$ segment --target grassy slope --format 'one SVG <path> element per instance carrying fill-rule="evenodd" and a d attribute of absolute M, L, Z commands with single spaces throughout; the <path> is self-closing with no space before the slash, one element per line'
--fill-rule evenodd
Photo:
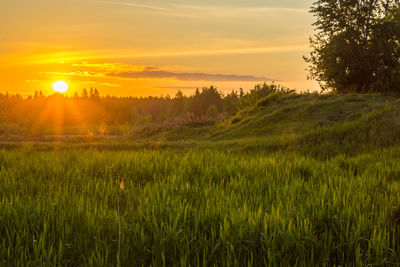
<path fill-rule="evenodd" d="M 262 100 L 256 105 L 244 109 L 231 119 L 214 126 L 207 124 L 172 126 L 150 125 L 137 130 L 133 136 L 117 139 L 89 138 L 83 137 L 71 138 L 56 146 L 68 148 L 72 145 L 78 148 L 88 148 L 93 147 L 103 150 L 124 150 L 146 148 L 192 148 L 196 147 L 248 151 L 260 150 L 277 151 L 281 150 L 299 152 L 321 158 L 328 158 L 339 154 L 354 155 L 364 152 L 368 152 L 400 143 L 400 100 L 392 95 L 348 95 L 344 96 L 330 95 L 291 95 L 266 98 Z M 34 146 L 41 146 L 45 149 L 51 149 L 53 145 L 46 144 Z M 6 148 L 17 146 L 8 144 L 2 146 Z"/>
<path fill-rule="evenodd" d="M 233 118 L 219 125 L 210 132 L 209 140 L 216 141 L 239 140 L 240 144 L 274 150 L 281 149 L 298 151 L 324 157 L 334 156 L 341 153 L 351 155 L 400 143 L 400 102 L 396 97 L 385 95 L 350 95 L 344 96 L 328 95 L 324 96 L 310 95 L 292 95 L 290 96 L 281 96 L 260 101 L 258 105 L 250 107 L 241 111 Z"/>
<path fill-rule="evenodd" d="M 369 113 L 389 106 L 397 102 L 396 98 L 390 96 L 378 95 L 349 95 L 345 96 L 329 95 L 318 96 L 316 95 L 291 95 L 287 96 L 281 96 L 271 100 L 263 104 L 261 99 L 260 104 L 248 108 L 238 113 L 235 117 L 219 126 L 221 127 L 211 136 L 216 140 L 220 139 L 244 137 L 268 137 L 278 135 L 297 135 L 308 132 L 310 129 L 321 128 L 337 125 L 346 122 L 358 120 L 364 115 Z"/>

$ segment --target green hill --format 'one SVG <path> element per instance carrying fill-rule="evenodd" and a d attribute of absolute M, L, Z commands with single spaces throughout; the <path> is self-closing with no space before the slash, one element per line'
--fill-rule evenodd
<path fill-rule="evenodd" d="M 130 134 L 110 136 L 114 138 L 88 137 L 84 135 L 72 135 L 64 140 L 67 146 L 74 144 L 81 147 L 91 147 L 96 146 L 102 149 L 110 149 L 157 148 L 167 147 L 172 148 L 215 147 L 222 149 L 246 151 L 246 150 L 291 151 L 319 158 L 328 158 L 341 154 L 350 156 L 400 144 L 400 99 L 395 95 L 386 94 L 350 95 L 330 95 L 282 93 L 277 92 L 269 95 L 240 110 L 236 115 L 216 124 L 212 121 L 190 121 L 185 124 L 163 123 L 150 123 L 139 126 L 123 126 L 133 129 Z M 52 141 L 52 137 L 39 137 L 39 141 Z"/>
<path fill-rule="evenodd" d="M 320 156 L 331 156 L 342 153 L 351 155 L 362 151 L 371 150 L 400 143 L 400 102 L 396 97 L 389 95 L 347 95 L 343 96 L 335 95 L 285 95 L 273 94 L 261 100 L 255 105 L 242 110 L 235 116 L 219 125 L 211 133 L 208 139 L 213 141 L 230 140 L 242 140 L 239 142 L 272 149 L 287 149 L 296 150 Z"/>

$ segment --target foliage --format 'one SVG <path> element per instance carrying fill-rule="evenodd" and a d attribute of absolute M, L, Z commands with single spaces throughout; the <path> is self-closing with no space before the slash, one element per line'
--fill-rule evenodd
<path fill-rule="evenodd" d="M 239 100 L 240 102 L 240 107 L 243 108 L 251 106 L 256 104 L 259 100 L 268 96 L 275 93 L 280 94 L 293 94 L 295 91 L 280 85 L 278 85 L 274 83 L 269 84 L 265 83 L 261 84 L 256 84 L 254 88 L 250 90 L 247 94 L 242 93 L 242 95 Z"/>
<path fill-rule="evenodd" d="M 342 1 L 330 0 L 319 0 L 314 3 L 311 11 L 317 19 L 314 25 L 318 32 L 310 40 L 312 51 L 309 57 L 305 57 L 306 62 L 310 63 L 310 73 L 309 78 L 316 79 L 324 90 L 332 89 L 342 93 L 353 92 L 364 93 L 372 90 L 379 91 L 400 90 L 396 85 L 397 80 L 393 79 L 399 65 L 400 53 L 400 31 L 399 0 L 346 0 Z"/>
<path fill-rule="evenodd" d="M 206 112 L 207 117 L 211 118 L 215 118 L 218 114 L 218 110 L 216 106 L 217 105 L 212 104 L 214 105 L 210 105 L 207 110 L 207 114 Z"/>
<path fill-rule="evenodd" d="M 204 87 L 201 92 L 197 90 L 195 94 L 191 96 L 188 102 L 188 111 L 195 115 L 196 116 L 202 116 L 206 115 L 209 108 L 209 107 L 213 106 L 222 108 L 222 99 L 221 95 L 217 90 L 215 87 L 211 86 L 210 88 Z"/>
<path fill-rule="evenodd" d="M 273 84 L 256 85 L 254 89 L 240 95 L 235 91 L 224 95 L 213 86 L 203 88 L 192 95 L 186 96 L 180 91 L 172 98 L 168 96 L 164 97 L 123 97 L 101 96 L 97 89 L 91 88 L 88 92 L 85 88 L 79 96 L 76 92 L 72 98 L 58 94 L 45 97 L 40 91 L 36 91 L 33 97 L 23 98 L 19 95 L 0 94 L 0 123 L 7 125 L 1 133 L 7 133 L 6 129 L 19 128 L 15 133 L 31 136 L 47 134 L 64 134 L 65 129 L 75 127 L 81 127 L 85 125 L 89 128 L 97 128 L 103 125 L 110 127 L 118 125 L 130 125 L 136 128 L 149 123 L 165 124 L 188 123 L 213 120 L 215 123 L 234 114 L 245 105 L 255 92 L 258 99 L 270 91 L 283 90 L 283 87 Z"/>

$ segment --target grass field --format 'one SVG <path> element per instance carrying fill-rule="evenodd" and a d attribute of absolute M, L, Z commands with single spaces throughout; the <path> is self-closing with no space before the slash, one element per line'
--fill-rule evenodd
<path fill-rule="evenodd" d="M 400 262 L 400 109 L 397 98 L 383 96 L 293 96 L 280 99 L 267 100 L 243 111 L 234 118 L 210 129 L 207 136 L 195 141 L 168 141 L 157 135 L 152 143 L 128 142 L 52 144 L 3 144 L 0 153 L 0 266 L 116 266 L 119 240 L 118 213 L 118 198 L 121 224 L 120 255 L 121 266 L 374 266 L 397 266 Z M 177 132 L 168 132 L 169 136 L 177 136 Z M 124 188 L 119 187 L 123 180 Z"/>
<path fill-rule="evenodd" d="M 121 262 L 123 266 L 200 265 L 204 266 L 283 265 L 355 265 L 362 266 L 377 264 L 394 265 L 400 261 L 400 234 L 398 224 L 400 220 L 400 171 L 398 167 L 400 146 L 350 158 L 340 156 L 324 161 L 291 153 L 260 153 L 242 154 L 209 150 L 169 151 L 112 151 L 72 150 L 54 151 L 16 150 L 0 152 L 0 215 L 0 262 L 5 265 L 20 266 L 56 265 L 71 266 L 83 265 L 108 266 L 116 264 L 118 241 L 117 194 L 120 199 L 121 225 Z M 124 191 L 119 188 L 120 181 L 124 181 Z"/>

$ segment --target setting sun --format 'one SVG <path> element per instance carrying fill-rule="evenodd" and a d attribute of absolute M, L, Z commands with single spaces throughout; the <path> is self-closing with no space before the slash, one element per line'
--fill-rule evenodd
<path fill-rule="evenodd" d="M 57 81 L 52 84 L 52 86 L 53 90 L 60 93 L 64 93 L 68 90 L 69 86 L 65 81 Z"/>

